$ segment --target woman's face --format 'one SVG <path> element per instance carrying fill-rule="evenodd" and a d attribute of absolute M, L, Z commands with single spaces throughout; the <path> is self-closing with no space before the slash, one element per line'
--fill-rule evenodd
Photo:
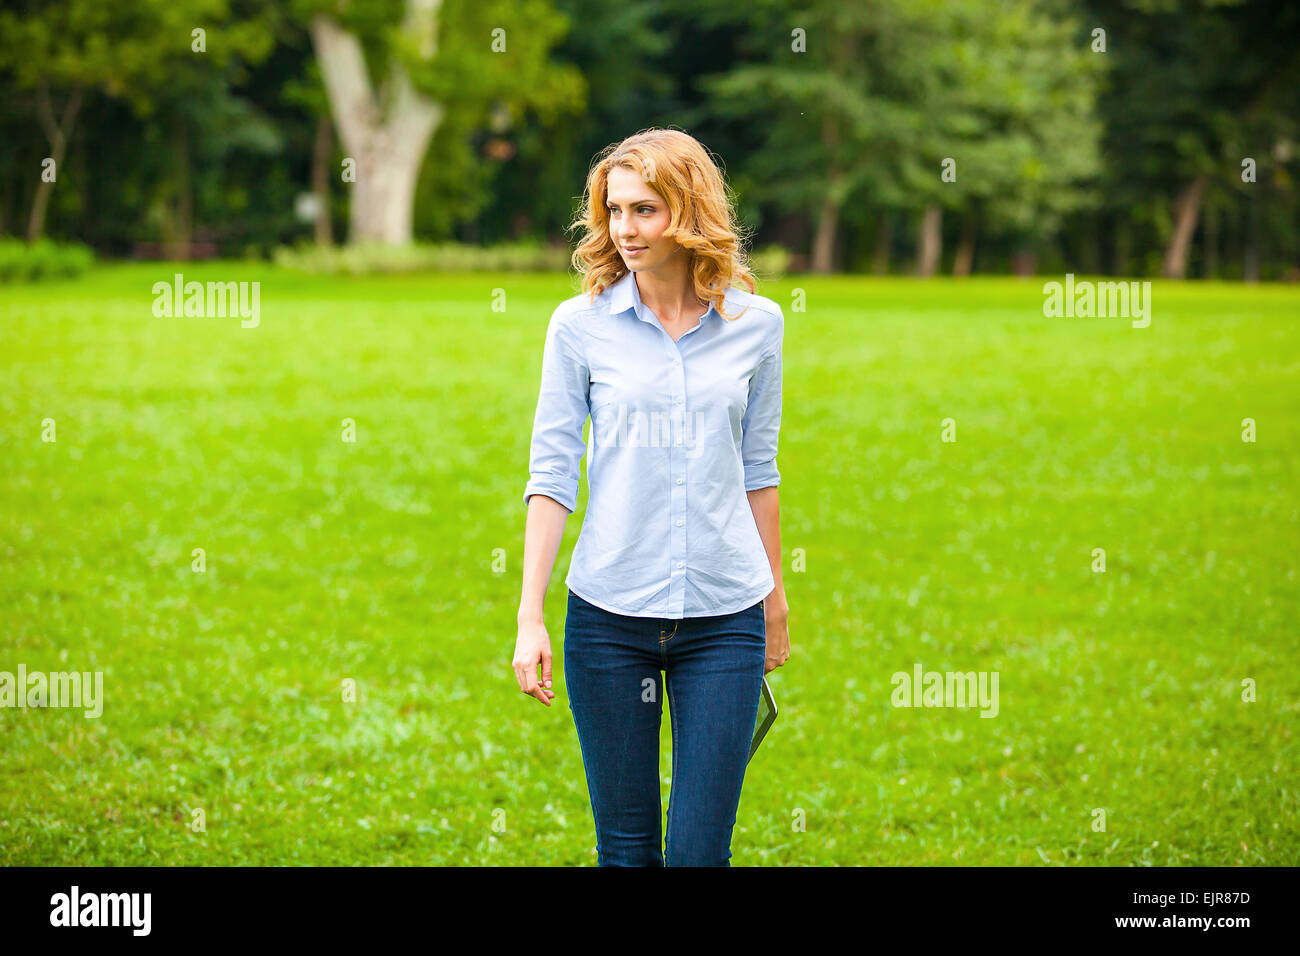
<path fill-rule="evenodd" d="M 682 249 L 676 241 L 661 237 L 670 222 L 670 212 L 666 201 L 634 171 L 620 166 L 610 171 L 607 187 L 607 210 L 610 217 L 610 235 L 629 271 L 639 271 L 653 269 Z"/>

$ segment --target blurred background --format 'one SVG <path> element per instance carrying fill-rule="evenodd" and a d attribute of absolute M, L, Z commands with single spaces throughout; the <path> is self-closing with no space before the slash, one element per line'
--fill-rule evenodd
<path fill-rule="evenodd" d="M 671 125 L 690 131 L 721 158 L 763 267 L 822 273 L 1078 273 L 1255 280 L 1300 279 L 1300 8 L 1288 0 L 1010 0 L 1003 2 L 881 0 L 786 2 L 515 0 L 6 0 L 0 19 L 0 236 L 82 242 L 102 258 L 273 258 L 321 269 L 413 268 L 443 262 L 451 244 L 490 246 L 545 268 L 565 267 L 566 229 L 592 157 L 600 148 L 645 127 Z M 368 242 L 411 246 L 405 258 L 357 251 Z M 356 246 L 342 262 L 328 248 Z"/>

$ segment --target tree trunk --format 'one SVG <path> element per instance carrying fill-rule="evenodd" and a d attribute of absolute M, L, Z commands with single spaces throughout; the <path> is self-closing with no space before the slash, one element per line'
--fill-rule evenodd
<path fill-rule="evenodd" d="M 1021 246 L 1012 254 L 1011 261 L 1012 273 L 1018 277 L 1030 277 L 1036 274 L 1038 255 L 1033 249 Z"/>
<path fill-rule="evenodd" d="M 1204 255 L 1204 277 L 1212 280 L 1217 278 L 1219 268 L 1218 242 L 1219 224 L 1219 216 L 1214 204 L 1208 204 L 1205 210 L 1203 237 Z"/>
<path fill-rule="evenodd" d="M 892 241 L 892 215 L 887 209 L 881 212 L 877 226 L 872 263 L 872 272 L 876 275 L 884 275 L 888 271 Z"/>
<path fill-rule="evenodd" d="M 1078 273 L 1090 275 L 1102 274 L 1101 242 L 1099 236 L 1099 221 L 1097 216 L 1092 214 L 1081 215 L 1077 238 L 1073 246 L 1073 253 L 1078 263 Z M 1062 245 L 1070 249 L 1064 240 Z M 1068 253 L 1065 261 L 1071 261 Z"/>
<path fill-rule="evenodd" d="M 174 178 L 174 201 L 164 226 L 164 254 L 168 259 L 189 260 L 193 228 L 193 197 L 190 173 L 190 163 L 185 115 L 178 111 L 172 118 L 172 142 Z"/>
<path fill-rule="evenodd" d="M 81 103 L 83 94 L 80 88 L 74 89 L 65 105 L 62 120 L 56 121 L 49 94 L 48 83 L 43 79 L 38 89 L 38 119 L 49 141 L 56 180 L 62 169 L 67 143 L 70 138 Z M 45 180 L 43 176 L 38 181 L 28 222 L 27 241 L 32 244 L 43 235 L 48 204 L 54 183 Z"/>
<path fill-rule="evenodd" d="M 814 239 L 811 268 L 813 273 L 828 274 L 834 270 L 840 203 L 839 189 L 842 176 L 838 165 L 839 131 L 834 113 L 828 110 L 823 116 L 822 129 L 822 143 L 830 159 L 827 171 L 827 191 L 822 201 Z"/>
<path fill-rule="evenodd" d="M 941 253 L 941 237 L 942 209 L 935 203 L 925 208 L 921 221 L 916 272 L 918 276 L 927 277 L 933 276 L 937 269 Z"/>
<path fill-rule="evenodd" d="M 330 191 L 329 186 L 330 164 L 333 152 L 333 140 L 330 119 L 326 116 L 320 116 L 318 120 L 313 152 L 312 167 L 312 190 L 317 199 L 317 210 L 314 226 L 315 242 L 319 245 L 327 246 L 332 244 L 332 234 L 329 204 Z"/>
<path fill-rule="evenodd" d="M 822 274 L 831 273 L 834 268 L 835 240 L 838 229 L 838 207 L 829 196 L 823 200 L 815 234 L 811 267 L 812 272 Z"/>
<path fill-rule="evenodd" d="M 1132 243 L 1132 230 L 1129 217 L 1123 214 L 1115 220 L 1113 235 L 1113 256 L 1112 275 L 1125 276 L 1131 275 L 1130 266 Z"/>
<path fill-rule="evenodd" d="M 1186 272 L 1187 256 L 1195 229 L 1202 194 L 1207 182 L 1207 177 L 1202 173 L 1185 187 L 1174 203 L 1174 212 L 1175 222 L 1174 231 L 1166 250 L 1163 267 L 1163 275 L 1168 278 L 1183 278 Z"/>
<path fill-rule="evenodd" d="M 972 269 L 975 244 L 976 228 L 976 215 L 974 210 L 968 210 L 964 216 L 958 244 L 955 254 L 952 270 L 954 276 L 968 276 Z"/>
<path fill-rule="evenodd" d="M 1259 270 L 1257 197 L 1258 193 L 1252 190 L 1248 205 L 1247 229 L 1245 239 L 1243 280 L 1252 284 L 1259 281 Z"/>
<path fill-rule="evenodd" d="M 346 157 L 355 161 L 356 181 L 348 184 L 351 194 L 349 241 L 403 244 L 411 242 L 414 198 L 419 170 L 431 139 L 445 112 L 443 106 L 417 91 L 396 58 L 388 64 L 388 76 L 378 94 L 372 89 L 360 42 L 354 34 L 340 27 L 334 19 L 320 13 L 311 21 L 311 33 L 331 111 Z M 407 22 L 403 32 L 434 36 L 426 31 L 429 17 L 435 22 L 442 0 L 406 0 Z M 436 37 L 425 45 L 431 57 L 436 51 Z"/>

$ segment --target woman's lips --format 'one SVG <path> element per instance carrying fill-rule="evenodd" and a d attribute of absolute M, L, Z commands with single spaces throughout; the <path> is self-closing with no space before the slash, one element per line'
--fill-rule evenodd
<path fill-rule="evenodd" d="M 646 250 L 645 247 L 630 248 L 628 247 L 621 247 L 625 255 L 630 256 L 635 256 Z"/>

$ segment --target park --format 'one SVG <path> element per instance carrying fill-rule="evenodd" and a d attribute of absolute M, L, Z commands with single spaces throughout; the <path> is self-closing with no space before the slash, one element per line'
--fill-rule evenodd
<path fill-rule="evenodd" d="M 547 316 L 569 287 L 562 276 L 491 273 L 353 278 L 301 276 L 266 264 L 186 263 L 186 280 L 257 282 L 277 318 L 253 331 L 205 318 L 151 318 L 149 288 L 173 274 L 170 264 L 105 264 L 72 281 L 11 286 L 0 303 L 2 337 L 5 669 L 104 671 L 103 712 L 3 709 L 0 863 L 323 864 L 594 863 L 575 729 L 563 711 L 532 713 L 508 669 L 520 569 L 526 451 Z M 735 865 L 886 864 L 1291 865 L 1299 858 L 1292 703 L 1297 697 L 1295 547 L 1300 293 L 1294 286 L 1153 282 L 1161 316 L 1148 330 L 1043 317 L 1039 284 L 1024 279 L 793 278 L 762 285 L 777 302 L 802 288 L 808 311 L 787 311 L 782 504 L 787 577 L 794 658 L 770 677 L 783 707 L 741 802 Z M 891 707 L 891 674 L 925 670 L 1001 672 L 999 715 L 972 723 L 963 710 Z M 564 556 L 554 573 L 546 621 L 561 634 Z M 586 482 L 561 555 L 570 553 L 586 501 Z M 41 442 L 42 418 L 58 419 L 57 442 Z M 1091 830 L 1091 809 L 1109 809 L 1106 833 Z M 1258 442 L 1242 442 L 1242 418 L 1259 422 Z M 505 287 L 510 308 L 492 312 L 492 290 Z M 1241 679 L 1254 677 L 1259 699 L 1242 701 Z M 943 418 L 958 421 L 956 442 L 941 441 Z M 338 422 L 355 418 L 357 441 L 343 441 Z M 206 832 L 190 830 L 193 810 L 206 811 Z M 806 812 L 807 831 L 790 832 L 794 810 Z M 1094 570 L 1093 548 L 1106 548 L 1105 571 Z M 666 725 L 661 766 L 672 766 Z"/>
<path fill-rule="evenodd" d="M 721 503 L 740 557 L 780 573 L 751 612 L 746 676 L 730 692 L 758 695 L 758 656 L 780 713 L 744 770 L 728 865 L 774 867 L 1274 868 L 1300 865 L 1297 715 L 1300 637 L 1300 7 L 1290 2 L 1059 0 L 809 3 L 361 0 L 50 0 L 0 9 L 0 548 L 0 867 L 587 867 L 601 863 L 590 775 L 571 708 L 582 671 L 566 580 L 578 536 L 605 521 L 595 561 L 650 543 L 631 570 L 658 575 L 655 529 L 673 529 L 676 600 L 708 576 L 756 591 L 713 547 L 724 537 L 691 510 L 733 477 L 749 484 Z M 635 374 L 594 382 L 575 335 L 548 393 L 542 381 L 552 315 L 628 272 L 680 395 L 642 376 L 639 402 L 614 407 Z M 699 347 L 721 280 L 784 322 L 705 372 L 668 362 Z M 657 412 L 705 394 L 742 404 L 763 358 L 765 407 L 749 450 L 695 440 L 736 423 L 671 432 Z M 721 776 L 679 772 L 669 705 L 653 768 L 653 730 L 639 738 L 641 806 Z M 628 464 L 615 488 L 592 495 L 574 422 L 593 409 Z M 80 706 L 31 706 L 17 675 L 84 675 Z M 513 656 L 526 643 L 540 661 L 543 630 L 554 685 L 530 697 Z M 648 634 L 732 605 L 724 586 L 693 613 L 645 605 Z M 630 312 L 580 311 L 612 347 Z M 521 501 L 535 472 L 579 496 L 573 509 L 544 492 Z M 749 736 L 743 706 L 695 740 Z M 534 422 L 549 399 L 553 455 L 533 455 Z M 653 477 L 678 441 L 691 442 L 676 484 Z M 708 489 L 687 482 L 726 450 Z M 715 838 L 730 812 L 697 815 Z"/>

